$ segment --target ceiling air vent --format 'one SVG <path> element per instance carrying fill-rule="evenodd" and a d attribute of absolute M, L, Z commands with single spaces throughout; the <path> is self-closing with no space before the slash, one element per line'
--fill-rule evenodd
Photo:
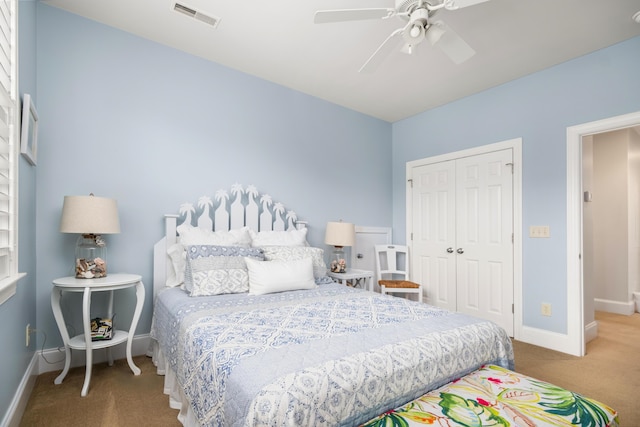
<path fill-rule="evenodd" d="M 187 6 L 179 3 L 175 3 L 173 8 L 174 10 L 183 14 L 212 26 L 212 27 L 216 28 L 220 21 L 219 17 L 208 15 Z"/>

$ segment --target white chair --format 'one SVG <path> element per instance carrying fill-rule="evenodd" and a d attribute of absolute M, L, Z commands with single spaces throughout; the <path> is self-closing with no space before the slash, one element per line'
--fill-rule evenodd
<path fill-rule="evenodd" d="M 423 297 L 421 284 L 410 281 L 409 258 L 409 254 L 408 247 L 403 245 L 375 245 L 376 269 L 378 281 L 382 294 L 391 294 L 400 293 L 409 294 L 414 293 L 418 295 L 418 301 L 422 302 Z"/>

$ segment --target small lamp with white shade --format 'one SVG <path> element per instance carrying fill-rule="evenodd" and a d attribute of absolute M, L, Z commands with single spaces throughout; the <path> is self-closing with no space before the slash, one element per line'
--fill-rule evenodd
<path fill-rule="evenodd" d="M 102 197 L 97 197 L 92 194 L 88 196 L 65 196 L 64 201 L 60 226 L 60 231 L 64 233 L 76 233 L 81 234 L 76 243 L 75 256 L 75 277 L 81 279 L 107 277 L 107 249 L 103 234 L 115 234 L 120 232 L 117 204 L 116 200 Z"/>
<path fill-rule="evenodd" d="M 340 221 L 338 222 L 328 222 L 326 227 L 325 240 L 325 244 L 334 246 L 330 261 L 330 271 L 336 273 L 345 273 L 347 268 L 346 260 L 343 247 L 348 246 L 353 246 L 355 242 L 355 228 L 354 224 Z"/>

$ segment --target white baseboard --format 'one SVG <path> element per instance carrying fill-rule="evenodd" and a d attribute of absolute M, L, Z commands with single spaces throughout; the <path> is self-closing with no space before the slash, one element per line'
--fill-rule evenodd
<path fill-rule="evenodd" d="M 594 321 L 585 326 L 585 333 L 584 335 L 585 343 L 587 343 L 594 339 L 598 336 L 598 325 L 597 321 Z"/>
<path fill-rule="evenodd" d="M 33 356 L 26 370 L 10 405 L 5 414 L 4 418 L 0 424 L 3 427 L 18 427 L 22 418 L 30 396 L 33 390 L 37 376 L 38 356 L 37 351 Z"/>
<path fill-rule="evenodd" d="M 635 310 L 635 306 L 633 301 L 629 301 L 623 302 L 608 300 L 604 299 L 594 298 L 594 307 L 596 311 L 600 311 L 617 314 L 625 315 L 629 315 L 633 314 Z"/>
<path fill-rule="evenodd" d="M 51 348 L 37 353 L 39 357 L 38 374 L 54 371 L 61 371 L 64 367 L 65 356 L 64 347 L 60 348 Z M 132 344 L 132 356 L 146 355 L 149 346 L 150 338 L 149 334 L 135 335 Z M 85 352 L 81 350 L 71 350 L 71 367 L 85 366 Z M 115 360 L 126 358 L 126 343 L 111 347 L 112 356 Z M 93 363 L 102 363 L 107 361 L 106 349 L 93 350 Z"/>

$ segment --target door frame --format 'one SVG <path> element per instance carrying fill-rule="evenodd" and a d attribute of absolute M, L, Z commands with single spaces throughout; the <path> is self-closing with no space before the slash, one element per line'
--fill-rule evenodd
<path fill-rule="evenodd" d="M 406 187 L 405 191 L 406 205 L 406 240 L 410 246 L 412 242 L 411 236 L 413 231 L 412 217 L 413 207 L 411 193 L 411 172 L 413 168 L 455 159 L 509 149 L 513 152 L 513 234 L 513 276 L 514 332 L 514 339 L 519 339 L 522 334 L 523 319 L 522 300 L 522 138 L 513 139 L 463 150 L 406 162 Z"/>
<path fill-rule="evenodd" d="M 578 356 L 584 356 L 586 351 L 584 316 L 584 293 L 582 253 L 583 249 L 583 214 L 582 191 L 582 137 L 589 135 L 613 131 L 640 125 L 640 111 L 569 127 L 567 129 L 567 290 L 567 348 L 565 352 Z"/>

